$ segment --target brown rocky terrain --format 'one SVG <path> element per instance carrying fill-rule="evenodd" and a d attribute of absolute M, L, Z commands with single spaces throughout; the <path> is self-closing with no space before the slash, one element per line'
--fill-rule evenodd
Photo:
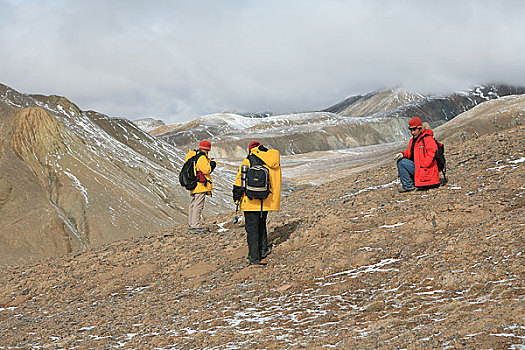
<path fill-rule="evenodd" d="M 523 349 L 525 341 L 525 137 L 524 114 L 520 109 L 516 126 L 478 136 L 465 133 L 465 140 L 449 138 L 447 152 L 449 184 L 424 192 L 398 193 L 395 166 L 391 161 L 357 173 L 341 174 L 340 179 L 292 193 L 282 201 L 281 212 L 269 214 L 269 235 L 274 247 L 267 266 L 248 269 L 245 259 L 247 251 L 243 226 L 230 224 L 233 214 L 207 218 L 207 224 L 213 231 L 205 235 L 188 235 L 183 224 L 144 236 L 101 246 L 32 264 L 5 268 L 0 279 L 0 349 L 25 348 L 80 349 L 315 349 L 334 348 L 357 349 Z"/>

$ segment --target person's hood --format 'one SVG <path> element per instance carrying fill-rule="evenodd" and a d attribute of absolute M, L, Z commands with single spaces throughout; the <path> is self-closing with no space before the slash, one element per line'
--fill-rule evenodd
<path fill-rule="evenodd" d="M 203 152 L 199 150 L 189 149 L 189 150 L 186 156 L 186 160 L 187 160 L 192 157 L 196 155 L 197 153 L 201 153 L 205 156 L 207 155 Z"/>
<path fill-rule="evenodd" d="M 250 154 L 252 154 L 258 157 L 270 168 L 278 168 L 280 165 L 280 158 L 279 151 L 275 149 L 268 149 L 268 151 L 263 151 L 259 150 L 259 146 L 258 146 L 256 147 L 255 147 L 250 150 Z"/>
<path fill-rule="evenodd" d="M 428 135 L 433 137 L 434 136 L 434 132 L 432 130 L 428 129 L 423 129 L 422 131 L 422 135 Z"/>

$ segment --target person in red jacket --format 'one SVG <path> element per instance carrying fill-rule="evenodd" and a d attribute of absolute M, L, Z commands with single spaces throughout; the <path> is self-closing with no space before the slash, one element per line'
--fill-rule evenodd
<path fill-rule="evenodd" d="M 433 137 L 433 131 L 424 128 L 420 118 L 416 116 L 409 121 L 409 128 L 412 135 L 408 148 L 403 152 L 396 154 L 395 159 L 397 163 L 398 172 L 402 186 L 399 190 L 400 193 L 412 191 L 417 188 L 421 190 L 439 186 L 440 180 L 438 167 L 434 157 L 438 147 Z"/>

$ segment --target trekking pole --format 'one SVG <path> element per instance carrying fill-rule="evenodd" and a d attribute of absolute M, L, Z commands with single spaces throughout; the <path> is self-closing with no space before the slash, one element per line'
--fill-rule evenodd
<path fill-rule="evenodd" d="M 246 189 L 246 180 L 247 172 L 249 168 L 247 165 L 242 165 L 241 168 L 241 187 L 244 192 Z M 236 202 L 236 213 L 232 221 L 233 225 L 234 224 L 238 223 L 239 219 L 238 215 L 237 215 L 240 202 L 240 200 Z"/>
<path fill-rule="evenodd" d="M 238 214 L 238 210 L 240 201 L 237 201 L 236 204 L 236 210 L 235 215 L 232 221 L 233 224 L 237 224 L 239 220 Z"/>

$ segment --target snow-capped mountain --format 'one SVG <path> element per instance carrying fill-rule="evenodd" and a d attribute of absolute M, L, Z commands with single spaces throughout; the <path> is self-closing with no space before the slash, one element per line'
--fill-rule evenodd
<path fill-rule="evenodd" d="M 248 118 L 241 115 L 229 113 L 220 113 L 202 116 L 186 123 L 175 125 L 168 132 L 169 126 L 162 127 L 163 133 L 155 134 L 173 145 L 186 147 L 197 144 L 202 139 L 212 140 L 214 152 L 221 158 L 239 158 L 245 155 L 247 146 L 252 140 L 257 140 L 271 147 L 279 149 L 283 155 L 289 155 L 366 146 L 403 140 L 410 136 L 406 126 L 406 121 L 416 115 L 436 126 L 445 122 L 481 103 L 507 95 L 525 93 L 525 88 L 491 84 L 477 87 L 445 96 L 425 96 L 396 88 L 351 97 L 321 112 L 300 113 L 284 115 L 274 115 L 263 118 Z"/>
<path fill-rule="evenodd" d="M 472 88 L 443 96 L 426 96 L 420 99 L 405 103 L 394 109 L 377 113 L 373 116 L 381 117 L 410 118 L 415 115 L 420 116 L 423 121 L 428 121 L 432 126 L 437 126 L 482 103 L 505 96 L 514 95 L 525 94 L 525 86 L 513 86 L 498 84 L 486 84 L 476 86 Z"/>
<path fill-rule="evenodd" d="M 95 112 L 85 112 L 63 97 L 22 94 L 0 84 L 0 133 L 2 137 L 0 160 L 0 259 L 2 263 L 16 261 L 20 258 L 40 258 L 82 249 L 102 243 L 140 235 L 186 221 L 188 194 L 178 183 L 178 172 L 184 160 L 185 153 L 144 132 L 125 119 L 114 119 Z M 231 205 L 226 198 L 226 185 L 217 184 L 216 194 L 206 208 L 208 213 L 222 212 Z"/>
<path fill-rule="evenodd" d="M 286 115 L 278 115 L 265 118 L 247 118 L 239 115 L 219 113 L 200 117 L 188 123 L 180 125 L 171 132 L 159 136 L 170 143 L 179 146 L 196 144 L 203 139 L 208 139 L 212 140 L 214 154 L 221 158 L 237 158 L 245 156 L 247 145 L 255 139 L 270 147 L 277 148 L 284 155 L 306 153 L 314 151 L 355 147 L 395 141 L 403 138 L 405 121 L 401 119 L 379 117 L 361 117 L 351 118 L 327 112 L 311 112 Z"/>
<path fill-rule="evenodd" d="M 161 126 L 165 125 L 165 123 L 161 120 L 156 119 L 152 118 L 148 117 L 150 118 L 145 118 L 134 120 L 131 122 L 134 124 L 142 130 L 149 132 Z"/>
<path fill-rule="evenodd" d="M 364 95 L 358 95 L 352 96 L 324 110 L 325 111 L 347 116 L 356 117 L 365 116 L 377 113 L 394 109 L 407 103 L 419 100 L 424 98 L 424 96 L 420 94 L 411 92 L 401 88 L 398 87 L 394 88 L 375 91 Z"/>

